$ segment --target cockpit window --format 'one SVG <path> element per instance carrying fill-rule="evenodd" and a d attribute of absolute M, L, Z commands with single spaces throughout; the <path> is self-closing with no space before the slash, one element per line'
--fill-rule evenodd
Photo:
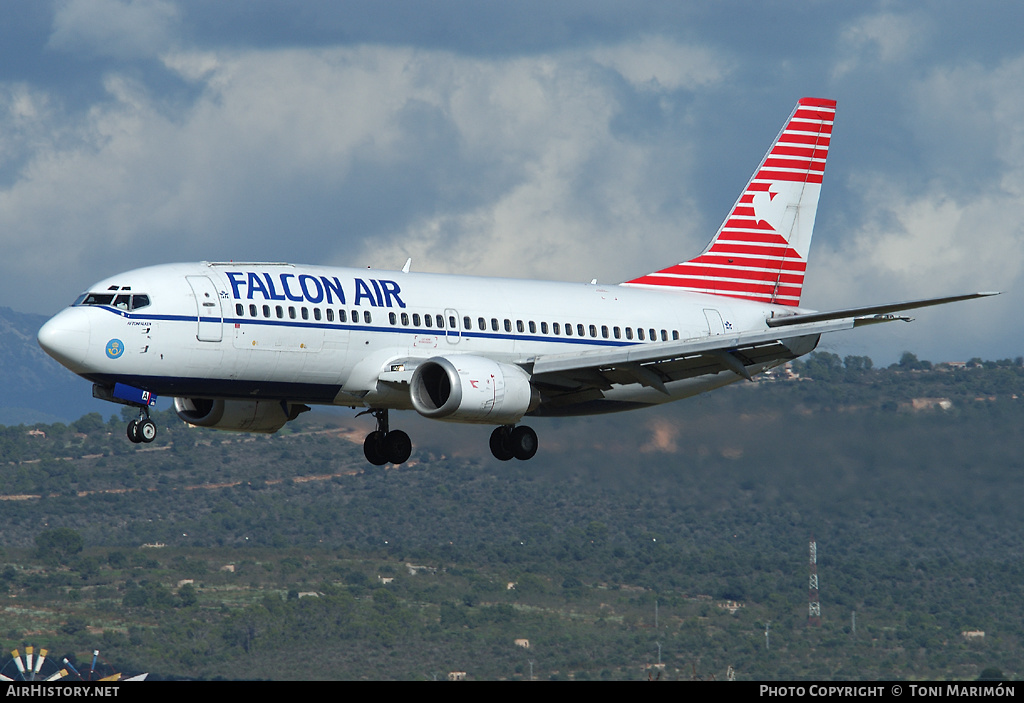
<path fill-rule="evenodd" d="M 149 295 L 124 293 L 120 294 L 108 293 L 94 293 L 90 292 L 82 295 L 74 302 L 73 306 L 83 305 L 88 306 L 92 305 L 111 306 L 121 310 L 136 310 L 150 305 Z"/>
<path fill-rule="evenodd" d="M 90 293 L 85 296 L 81 303 L 83 305 L 110 305 L 116 295 L 107 293 Z"/>

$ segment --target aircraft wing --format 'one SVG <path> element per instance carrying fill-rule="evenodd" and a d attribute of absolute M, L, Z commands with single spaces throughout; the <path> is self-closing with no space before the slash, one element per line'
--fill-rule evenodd
<path fill-rule="evenodd" d="M 669 395 L 666 383 L 728 370 L 748 379 L 752 377 L 748 367 L 764 363 L 792 360 L 813 350 L 821 334 L 872 324 L 910 318 L 892 314 L 901 311 L 991 295 L 995 293 L 975 293 L 964 295 L 819 313 L 808 313 L 768 319 L 766 329 L 700 337 L 692 339 L 559 354 L 538 355 L 523 365 L 532 375 L 532 382 L 554 405 L 571 404 L 597 398 L 615 384 L 625 385 L 637 383 Z"/>

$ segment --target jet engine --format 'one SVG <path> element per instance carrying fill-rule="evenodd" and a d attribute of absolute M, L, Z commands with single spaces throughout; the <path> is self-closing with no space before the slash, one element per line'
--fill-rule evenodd
<path fill-rule="evenodd" d="M 434 357 L 423 362 L 415 369 L 410 382 L 411 401 L 415 409 L 425 417 L 459 422 L 504 425 L 517 423 L 527 412 L 537 407 L 541 398 L 531 384 L 529 375 L 519 367 L 472 355 L 458 355 L 449 357 Z"/>
<path fill-rule="evenodd" d="M 189 424 L 221 430 L 260 433 L 273 433 L 280 429 L 284 424 L 310 408 L 302 404 L 293 404 L 282 401 L 264 400 L 257 401 L 192 398 L 175 398 L 174 403 L 177 416 Z"/>

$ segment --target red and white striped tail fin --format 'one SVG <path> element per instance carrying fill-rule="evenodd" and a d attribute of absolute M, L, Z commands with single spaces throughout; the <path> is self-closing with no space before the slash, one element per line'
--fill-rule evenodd
<path fill-rule="evenodd" d="M 799 102 L 709 246 L 696 258 L 627 282 L 622 285 L 677 289 L 794 306 L 799 304 L 818 201 L 833 125 L 836 102 L 828 99 L 802 98 Z"/>

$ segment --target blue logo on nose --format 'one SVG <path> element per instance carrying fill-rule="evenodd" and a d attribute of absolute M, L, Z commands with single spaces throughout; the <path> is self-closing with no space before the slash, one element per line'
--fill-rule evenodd
<path fill-rule="evenodd" d="M 111 339 L 106 345 L 105 351 L 108 358 L 115 359 L 119 357 L 123 354 L 124 348 L 123 342 L 118 339 Z"/>

